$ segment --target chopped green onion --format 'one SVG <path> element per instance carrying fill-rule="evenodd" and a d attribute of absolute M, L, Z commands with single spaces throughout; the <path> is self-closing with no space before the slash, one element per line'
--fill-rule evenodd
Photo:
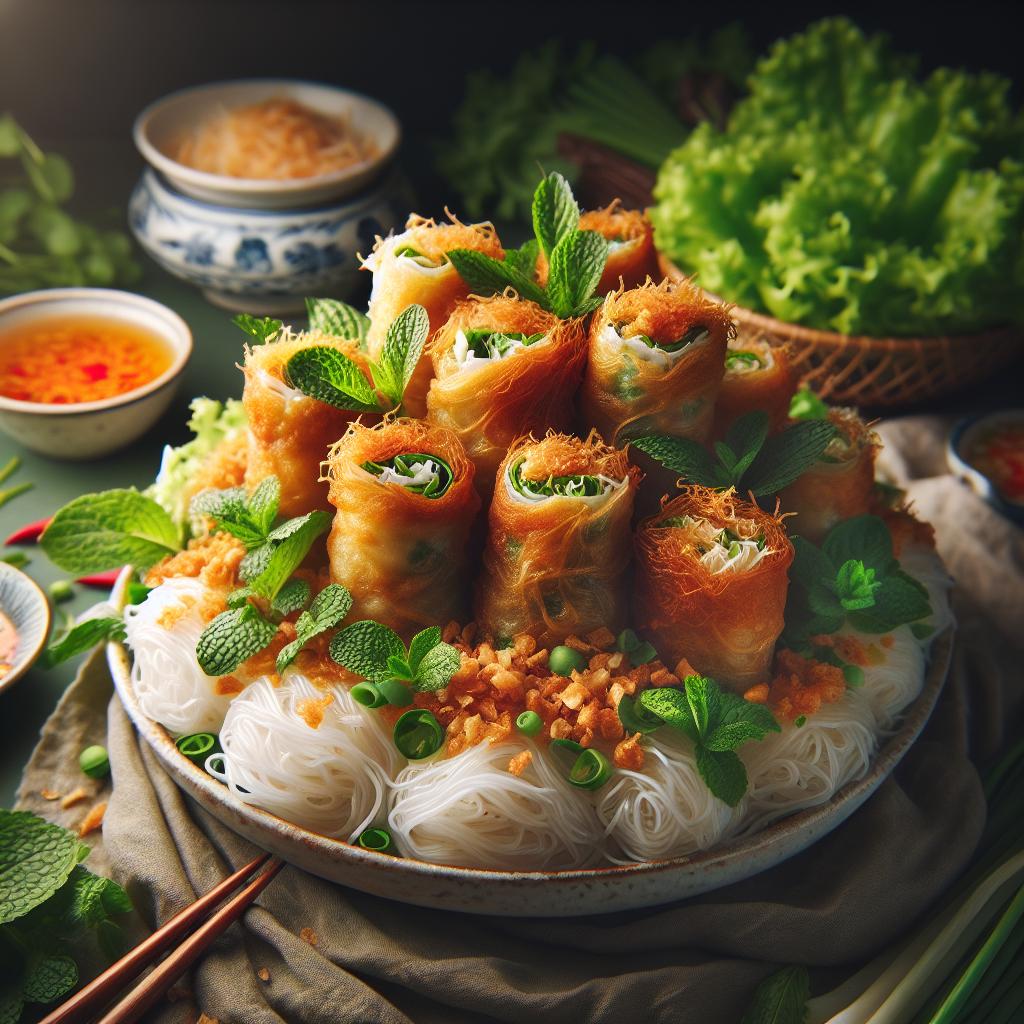
<path fill-rule="evenodd" d="M 569 780 L 571 784 L 579 788 L 591 790 L 598 789 L 607 782 L 612 773 L 612 765 L 604 755 L 595 749 L 589 748 L 583 750 L 580 754 L 569 773 Z"/>
<path fill-rule="evenodd" d="M 850 664 L 845 664 L 842 669 L 845 682 L 849 686 L 855 688 L 862 686 L 864 682 L 864 673 L 862 668 L 856 665 Z"/>
<path fill-rule="evenodd" d="M 541 717 L 535 711 L 524 711 L 516 718 L 516 727 L 524 734 L 528 736 L 537 735 L 543 728 L 544 723 Z"/>
<path fill-rule="evenodd" d="M 567 677 L 571 675 L 572 671 L 582 671 L 586 666 L 586 660 L 580 652 L 567 646 L 561 645 L 552 649 L 549 655 L 548 664 L 550 671 L 560 676 Z"/>
<path fill-rule="evenodd" d="M 397 707 L 407 706 L 413 702 L 413 696 L 409 686 L 397 679 L 386 679 L 377 684 L 378 690 L 388 703 Z"/>
<path fill-rule="evenodd" d="M 420 760 L 430 756 L 440 749 L 444 740 L 444 729 L 432 713 L 425 709 L 413 709 L 401 715 L 394 726 L 393 735 L 394 742 L 399 751 L 410 760 Z"/>
<path fill-rule="evenodd" d="M 388 700 L 381 691 L 379 686 L 371 682 L 361 682 L 352 687 L 350 693 L 353 699 L 361 705 L 370 709 L 375 709 L 388 704 Z"/>
<path fill-rule="evenodd" d="M 108 751 L 101 745 L 93 745 L 84 749 L 80 754 L 79 763 L 81 771 L 90 778 L 102 778 L 109 774 L 110 769 Z"/>
<path fill-rule="evenodd" d="M 220 750 L 218 740 L 214 734 L 204 732 L 182 736 L 174 743 L 178 751 L 199 767 L 204 767 L 207 756 Z"/>
<path fill-rule="evenodd" d="M 646 734 L 653 732 L 665 724 L 661 718 L 628 695 L 622 695 L 617 708 L 619 718 L 626 731 L 631 734 L 639 733 Z"/>
<path fill-rule="evenodd" d="M 48 588 L 49 594 L 54 603 L 63 603 L 74 598 L 74 590 L 70 581 L 66 580 L 58 580 L 51 583 Z"/>
<path fill-rule="evenodd" d="M 376 828 L 372 827 L 366 829 L 358 836 L 357 845 L 367 850 L 383 853 L 389 852 L 392 848 L 392 837 L 389 831 L 383 828 Z"/>
<path fill-rule="evenodd" d="M 550 741 L 549 746 L 556 750 L 562 750 L 577 754 L 582 753 L 585 748 L 576 741 L 568 739 L 554 739 Z"/>
<path fill-rule="evenodd" d="M 794 721 L 794 725 L 798 728 L 802 727 L 806 724 L 807 716 L 802 714 L 797 717 Z"/>

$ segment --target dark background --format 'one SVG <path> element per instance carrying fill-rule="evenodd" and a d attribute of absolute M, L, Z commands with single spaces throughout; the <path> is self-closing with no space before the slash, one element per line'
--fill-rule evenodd
<path fill-rule="evenodd" d="M 30 133 L 47 143 L 84 138 L 127 139 L 135 115 L 149 102 L 185 85 L 239 77 L 282 76 L 328 81 L 371 93 L 395 109 L 406 130 L 403 161 L 421 190 L 421 213 L 436 213 L 446 198 L 432 169 L 433 145 L 448 134 L 451 116 L 461 100 L 466 72 L 484 66 L 500 71 L 547 38 L 596 40 L 604 50 L 625 56 L 642 52 L 661 38 L 707 33 L 736 20 L 746 27 L 756 52 L 821 16 L 846 12 L 867 31 L 889 31 L 900 49 L 920 54 L 924 69 L 946 64 L 1019 76 L 1022 49 L 1013 6 L 988 4 L 731 4 L 722 2 L 654 4 L 625 0 L 616 4 L 445 3 L 341 2 L 270 2 L 259 0 L 0 0 L 0 110 L 9 109 Z"/>

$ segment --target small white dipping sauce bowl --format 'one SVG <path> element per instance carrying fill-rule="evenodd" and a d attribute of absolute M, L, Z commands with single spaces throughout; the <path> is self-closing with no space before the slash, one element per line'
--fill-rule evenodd
<path fill-rule="evenodd" d="M 141 296 L 117 290 L 86 288 L 68 288 L 30 292 L 0 301 L 0 344 L 5 333 L 53 318 L 100 318 L 139 328 L 161 339 L 171 352 L 171 365 L 160 375 L 139 388 L 102 400 L 68 404 L 55 404 L 21 401 L 0 395 L 0 429 L 31 450 L 50 457 L 69 460 L 85 460 L 100 457 L 125 447 L 147 431 L 169 406 L 192 351 L 192 335 L 184 320 L 162 304 Z"/>
<path fill-rule="evenodd" d="M 285 79 L 250 79 L 207 84 L 178 91 L 151 104 L 135 119 L 133 139 L 144 159 L 182 193 L 205 202 L 252 210 L 264 210 L 314 206 L 355 194 L 380 175 L 395 154 L 401 135 L 399 122 L 389 108 L 366 96 L 337 86 Z M 355 134 L 373 143 L 374 155 L 341 169 L 314 176 L 284 179 L 246 179 L 204 172 L 180 163 L 172 156 L 183 138 L 195 132 L 209 117 L 277 98 L 289 99 L 328 117 L 344 118 Z"/>
<path fill-rule="evenodd" d="M 7 662 L 8 668 L 0 676 L 0 692 L 13 685 L 31 666 L 41 652 L 48 636 L 51 619 L 50 607 L 47 599 L 38 585 L 29 577 L 11 565 L 0 563 L 0 609 L 17 632 L 17 641 L 12 657 Z"/>

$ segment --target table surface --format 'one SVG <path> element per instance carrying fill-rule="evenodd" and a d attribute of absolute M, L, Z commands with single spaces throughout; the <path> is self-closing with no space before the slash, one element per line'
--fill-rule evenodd
<path fill-rule="evenodd" d="M 96 462 L 59 462 L 27 451 L 5 435 L 0 435 L 0 466 L 16 453 L 23 465 L 6 486 L 25 481 L 34 482 L 34 488 L 0 508 L 0 539 L 26 523 L 45 517 L 79 494 L 116 487 L 146 487 L 157 471 L 164 444 L 180 444 L 190 436 L 186 424 L 189 400 L 198 394 L 221 399 L 240 395 L 242 378 L 237 366 L 244 338 L 230 322 L 230 314 L 209 304 L 197 290 L 169 276 L 140 254 L 145 276 L 132 288 L 170 306 L 186 320 L 194 337 L 194 351 L 176 398 L 163 418 L 141 439 L 120 452 Z M 0 807 L 11 806 L 23 767 L 35 744 L 39 730 L 76 672 L 79 658 L 48 671 L 33 667 L 21 680 L 0 695 Z M 51 147 L 71 159 L 77 175 L 79 212 L 117 207 L 123 210 L 143 164 L 127 141 L 94 141 Z M 993 381 L 943 403 L 937 411 L 966 413 L 1020 404 L 1018 382 L 1024 374 L 1023 358 Z M 31 560 L 24 570 L 43 586 L 66 577 L 39 549 L 24 547 Z M 55 619 L 67 612 L 78 614 L 106 596 L 102 592 L 77 585 L 74 600 L 56 607 Z M 509 231 L 511 238 L 524 233 L 522 228 Z"/>

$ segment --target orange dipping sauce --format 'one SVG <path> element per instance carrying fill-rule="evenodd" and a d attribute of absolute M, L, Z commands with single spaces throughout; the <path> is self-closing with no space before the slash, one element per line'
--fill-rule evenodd
<path fill-rule="evenodd" d="M 55 317 L 40 320 L 0 333 L 0 395 L 16 400 L 49 404 L 74 404 L 108 399 L 142 387 L 168 370 L 174 360 L 169 346 L 159 337 L 136 325 L 100 317 Z"/>

